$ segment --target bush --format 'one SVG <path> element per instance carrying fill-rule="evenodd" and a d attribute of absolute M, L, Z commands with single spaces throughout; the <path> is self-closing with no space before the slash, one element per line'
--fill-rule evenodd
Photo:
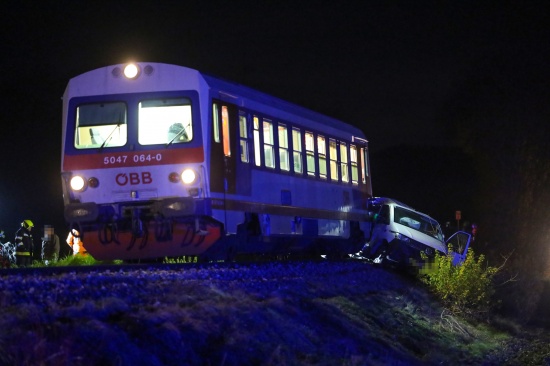
<path fill-rule="evenodd" d="M 431 291 L 441 299 L 445 305 L 455 312 L 463 312 L 471 314 L 475 312 L 485 312 L 491 309 L 491 298 L 495 291 L 493 280 L 495 275 L 499 270 L 499 268 L 491 267 L 485 264 L 485 256 L 481 255 L 476 259 L 474 252 L 470 247 L 465 262 L 459 266 L 452 266 L 452 255 L 437 254 L 434 262 L 421 271 L 421 280 L 428 285 Z"/>

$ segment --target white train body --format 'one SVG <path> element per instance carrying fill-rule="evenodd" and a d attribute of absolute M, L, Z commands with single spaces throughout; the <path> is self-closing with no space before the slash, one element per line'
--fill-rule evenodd
<path fill-rule="evenodd" d="M 70 80 L 63 96 L 63 123 L 62 176 L 66 219 L 70 226 L 78 230 L 89 253 L 97 259 L 147 259 L 191 255 L 212 259 L 227 259 L 239 254 L 304 252 L 317 253 L 353 253 L 363 245 L 363 233 L 368 230 L 366 199 L 372 196 L 366 138 L 360 130 L 350 125 L 251 89 L 216 78 L 185 67 L 155 63 L 137 63 L 134 77 L 125 77 L 126 65 L 114 65 L 87 72 Z"/>

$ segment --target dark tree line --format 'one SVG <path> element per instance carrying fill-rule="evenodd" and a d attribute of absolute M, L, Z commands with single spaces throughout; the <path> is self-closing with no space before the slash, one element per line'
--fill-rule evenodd
<path fill-rule="evenodd" d="M 544 280 L 550 276 L 550 93 L 548 89 L 550 76 L 543 57 L 526 57 L 520 52 L 513 54 L 508 52 L 480 62 L 456 84 L 446 104 L 442 106 L 439 119 L 446 128 L 448 144 L 421 147 L 409 146 L 398 146 L 371 154 L 374 195 L 394 197 L 435 218 L 442 224 L 449 220 L 455 226 L 454 210 L 462 210 L 463 220 L 477 223 L 479 227 L 474 247 L 475 253 L 487 255 L 488 265 L 498 267 L 508 258 L 497 284 L 497 295 L 502 301 L 501 311 L 525 321 L 531 319 L 540 301 Z"/>
<path fill-rule="evenodd" d="M 480 230 L 478 242 L 486 243 L 484 249 L 493 265 L 498 265 L 503 256 L 510 255 L 505 274 L 516 278 L 502 287 L 503 310 L 528 321 L 538 303 L 542 288 L 541 279 L 549 276 L 550 260 L 550 112 L 549 74 L 542 57 L 526 57 L 520 52 L 516 54 L 505 54 L 484 61 L 457 90 L 446 109 L 450 128 L 449 132 L 461 149 L 473 159 L 479 190 L 476 199 L 479 211 Z"/>

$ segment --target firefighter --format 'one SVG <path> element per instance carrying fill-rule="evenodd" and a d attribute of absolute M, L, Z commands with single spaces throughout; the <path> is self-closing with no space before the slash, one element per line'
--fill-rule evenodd
<path fill-rule="evenodd" d="M 83 243 L 80 237 L 80 235 L 79 231 L 75 229 L 71 229 L 66 240 L 67 244 L 71 247 L 73 251 L 73 255 L 79 255 L 77 254 L 83 255 L 87 254 L 87 252 L 83 245 Z"/>
<path fill-rule="evenodd" d="M 34 226 L 33 222 L 30 220 L 24 220 L 21 224 L 21 226 L 15 235 L 16 257 L 16 265 L 22 267 L 30 266 L 32 264 L 33 256 L 33 250 L 34 244 L 32 235 L 31 231 Z"/>

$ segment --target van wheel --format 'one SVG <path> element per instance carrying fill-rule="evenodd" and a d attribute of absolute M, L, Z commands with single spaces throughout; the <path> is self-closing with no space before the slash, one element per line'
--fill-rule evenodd
<path fill-rule="evenodd" d="M 370 248 L 370 252 L 368 257 L 375 263 L 378 264 L 383 264 L 388 250 L 389 245 L 388 244 L 385 240 L 378 241 L 375 245 Z"/>

